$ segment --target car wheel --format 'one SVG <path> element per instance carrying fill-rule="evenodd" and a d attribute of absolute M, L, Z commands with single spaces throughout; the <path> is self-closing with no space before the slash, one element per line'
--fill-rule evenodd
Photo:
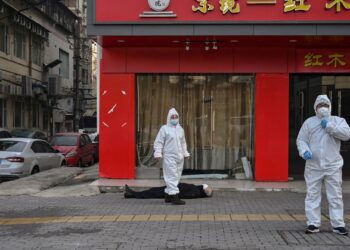
<path fill-rule="evenodd" d="M 32 169 L 31 174 L 32 175 L 36 174 L 40 172 L 40 170 L 38 166 L 36 166 Z"/>

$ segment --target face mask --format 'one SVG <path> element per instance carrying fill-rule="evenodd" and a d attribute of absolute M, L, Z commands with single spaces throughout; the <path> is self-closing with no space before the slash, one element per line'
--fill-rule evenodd
<path fill-rule="evenodd" d="M 318 109 L 317 112 L 320 116 L 325 117 L 326 117 L 330 116 L 330 112 L 329 108 L 323 107 L 322 107 Z"/>
<path fill-rule="evenodd" d="M 171 119 L 170 121 L 171 125 L 175 126 L 179 123 L 179 119 Z"/>

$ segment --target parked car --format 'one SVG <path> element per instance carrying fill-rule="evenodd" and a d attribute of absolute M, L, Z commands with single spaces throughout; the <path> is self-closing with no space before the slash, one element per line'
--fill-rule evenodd
<path fill-rule="evenodd" d="M 0 139 L 3 138 L 11 138 L 12 136 L 8 130 L 1 128 L 0 129 Z"/>
<path fill-rule="evenodd" d="M 99 134 L 97 134 L 94 139 L 93 141 L 94 149 L 94 157 L 96 163 L 99 159 Z"/>
<path fill-rule="evenodd" d="M 45 141 L 36 139 L 16 138 L 10 138 L 6 139 L 0 139 L 0 179 L 11 179 L 26 176 L 50 169 L 59 167 L 65 165 L 65 159 L 63 155 L 53 148 Z"/>
<path fill-rule="evenodd" d="M 58 133 L 52 137 L 51 144 L 53 148 L 61 152 L 66 157 L 66 161 L 68 166 L 76 166 L 81 167 L 87 165 L 93 165 L 95 161 L 94 156 L 94 147 L 91 140 L 87 134 L 73 133 Z"/>
<path fill-rule="evenodd" d="M 47 141 L 47 135 L 43 132 L 39 130 L 31 129 L 17 128 L 19 129 L 13 129 L 11 132 L 11 133 L 13 137 L 22 138 L 26 138 L 39 139 Z"/>

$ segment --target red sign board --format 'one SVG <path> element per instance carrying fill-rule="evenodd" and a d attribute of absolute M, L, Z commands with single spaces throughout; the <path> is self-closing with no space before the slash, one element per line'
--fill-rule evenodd
<path fill-rule="evenodd" d="M 296 65 L 296 71 L 299 72 L 340 72 L 338 73 L 345 72 L 350 72 L 350 50 L 336 49 L 323 50 L 321 49 L 317 50 L 309 49 L 303 49 L 301 50 L 297 50 Z"/>
<path fill-rule="evenodd" d="M 95 0 L 95 23 L 136 23 L 153 22 L 160 23 L 164 22 L 171 23 L 183 22 L 194 23 L 201 22 L 205 23 L 216 22 L 230 23 L 247 21 L 248 22 L 256 21 L 261 22 L 267 21 L 290 22 L 298 22 L 303 21 L 308 22 L 312 21 L 321 22 L 350 22 L 350 0 L 248 0 L 170 0 L 170 4 L 162 11 L 158 11 L 152 10 L 147 0 Z M 166 1 L 155 1 L 151 1 L 152 2 L 159 5 Z"/>

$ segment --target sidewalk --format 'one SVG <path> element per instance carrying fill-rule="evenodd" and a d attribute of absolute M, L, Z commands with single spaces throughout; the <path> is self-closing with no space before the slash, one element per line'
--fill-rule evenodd
<path fill-rule="evenodd" d="M 0 186 L 0 196 L 26 195 L 33 195 L 50 188 L 60 184 L 82 173 L 83 171 L 82 169 L 73 167 L 60 167 L 62 168 L 57 168 L 41 172 L 37 174 L 15 180 L 1 183 Z"/>

